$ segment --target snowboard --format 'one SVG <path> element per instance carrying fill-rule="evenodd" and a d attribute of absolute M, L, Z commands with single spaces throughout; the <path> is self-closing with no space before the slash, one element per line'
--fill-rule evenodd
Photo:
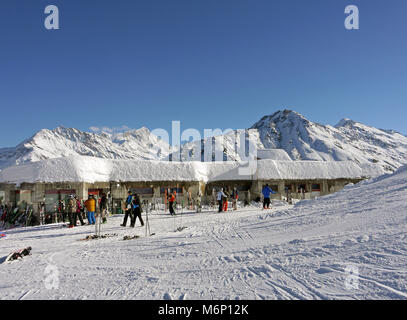
<path fill-rule="evenodd" d="M 5 261 L 6 262 L 7 262 L 19 259 L 20 258 L 24 258 L 22 257 L 32 254 L 30 253 L 32 249 L 31 247 L 26 247 L 28 248 L 21 249 L 13 252 L 8 255 Z"/>

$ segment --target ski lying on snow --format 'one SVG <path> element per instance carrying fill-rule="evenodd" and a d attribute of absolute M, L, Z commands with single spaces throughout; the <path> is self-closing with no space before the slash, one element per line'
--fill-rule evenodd
<path fill-rule="evenodd" d="M 103 235 L 89 235 L 85 238 L 83 239 L 79 239 L 79 241 L 87 241 L 91 240 L 100 239 L 111 237 L 115 237 L 119 235 L 117 234 L 105 234 Z"/>
<path fill-rule="evenodd" d="M 23 258 L 24 256 L 32 254 L 29 252 L 33 249 L 30 247 L 26 247 L 28 248 L 21 249 L 13 252 L 9 254 L 5 260 L 5 262 L 7 262 L 19 259 L 19 258 Z"/>
<path fill-rule="evenodd" d="M 133 236 L 125 236 L 124 235 L 123 240 L 129 240 L 138 239 L 142 237 L 140 236 L 137 235 Z M 148 236 L 152 236 L 156 234 L 155 233 L 152 233 Z"/>
<path fill-rule="evenodd" d="M 137 235 L 136 235 L 134 236 L 125 236 L 124 235 L 123 240 L 128 240 L 137 239 L 141 237 Z"/>

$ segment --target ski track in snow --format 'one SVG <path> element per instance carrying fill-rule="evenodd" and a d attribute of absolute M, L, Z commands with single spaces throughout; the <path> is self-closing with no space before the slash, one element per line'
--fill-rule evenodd
<path fill-rule="evenodd" d="M 5 299 L 150 299 L 171 300 L 204 299 L 407 299 L 406 235 L 407 211 L 407 169 L 399 173 L 349 187 L 338 193 L 312 201 L 302 201 L 291 207 L 275 200 L 273 209 L 264 211 L 256 207 L 250 207 L 224 213 L 213 211 L 198 213 L 187 212 L 174 218 L 161 212 L 152 212 L 149 216 L 151 231 L 157 234 L 145 238 L 145 229 L 137 225 L 135 229 L 119 227 L 123 216 L 111 217 L 103 229 L 103 234 L 117 233 L 118 236 L 99 240 L 79 241 L 94 232 L 94 226 L 86 226 L 69 229 L 56 224 L 52 225 L 6 230 L 7 237 L 0 239 L 0 259 L 15 249 L 32 246 L 32 255 L 16 261 L 0 264 L 0 298 Z M 59 284 L 58 289 L 46 289 L 44 271 L 49 264 L 57 267 Z M 345 282 L 348 276 L 346 266 L 358 267 L 358 288 L 347 288 Z M 123 241 L 123 235 L 140 235 L 138 239 Z M 188 227 L 181 231 L 173 231 L 180 226 Z"/>

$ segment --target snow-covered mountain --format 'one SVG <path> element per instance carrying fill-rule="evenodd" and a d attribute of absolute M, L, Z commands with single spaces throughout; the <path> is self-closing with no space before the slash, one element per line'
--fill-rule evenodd
<path fill-rule="evenodd" d="M 392 171 L 407 163 L 407 137 L 395 131 L 378 129 L 347 119 L 341 120 L 336 126 L 324 125 L 312 122 L 296 112 L 289 110 L 282 110 L 263 118 L 248 129 L 230 132 L 220 137 L 224 137 L 223 157 L 232 160 L 241 160 L 242 158 L 238 151 L 241 144 L 240 136 L 248 137 L 258 149 L 284 149 L 292 160 L 344 161 L 349 160 L 358 163 L 376 163 L 382 166 L 387 171 Z M 204 141 L 187 143 L 181 148 L 181 159 L 185 161 L 193 155 L 197 146 L 213 142 L 210 137 Z M 212 161 L 215 151 L 211 154 L 201 154 L 201 161 Z"/>
<path fill-rule="evenodd" d="M 40 131 L 14 148 L 8 148 L 0 149 L 0 168 L 48 159 L 77 155 L 82 155 L 110 159 L 128 159 L 159 160 L 167 157 L 171 151 L 167 142 L 161 140 L 146 128 L 138 129 L 116 134 L 100 133 L 90 133 L 71 128 L 59 127 L 53 130 L 44 129 Z"/>
<path fill-rule="evenodd" d="M 277 149 L 274 154 L 286 153 L 293 160 L 343 161 L 348 160 L 358 163 L 376 163 L 382 166 L 388 172 L 392 171 L 407 163 L 407 137 L 395 131 L 378 129 L 347 119 L 343 119 L 335 126 L 323 125 L 309 121 L 303 116 L 294 111 L 282 110 L 263 118 L 248 129 L 231 131 L 215 139 L 224 138 L 223 145 L 216 151 L 222 160 L 244 160 L 244 154 L 238 153 L 246 148 L 239 148 L 243 143 L 247 146 L 248 136 L 257 149 Z M 194 159 L 204 161 L 212 161 L 215 156 L 215 151 L 204 153 L 201 146 L 213 144 L 214 138 L 209 138 L 205 140 L 187 143 L 181 146 L 180 157 L 165 141 L 161 140 L 146 128 L 137 129 L 117 134 L 84 132 L 76 129 L 59 127 L 53 130 L 43 129 L 30 138 L 14 148 L 6 148 L 0 149 L 0 169 L 15 165 L 47 159 L 77 155 L 90 156 L 107 159 L 158 160 L 167 159 L 170 155 L 173 160 L 180 159 L 184 161 Z"/>

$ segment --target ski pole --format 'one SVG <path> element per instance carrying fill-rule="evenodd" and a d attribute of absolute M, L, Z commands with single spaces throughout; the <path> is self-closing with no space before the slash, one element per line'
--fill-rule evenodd
<path fill-rule="evenodd" d="M 184 200 L 182 198 L 181 207 L 181 229 L 183 225 L 182 226 L 182 222 L 183 208 L 183 204 Z"/>
<path fill-rule="evenodd" d="M 146 210 L 146 228 L 145 235 L 147 238 L 147 234 L 148 230 L 147 232 L 148 228 L 148 203 L 147 201 Z"/>

